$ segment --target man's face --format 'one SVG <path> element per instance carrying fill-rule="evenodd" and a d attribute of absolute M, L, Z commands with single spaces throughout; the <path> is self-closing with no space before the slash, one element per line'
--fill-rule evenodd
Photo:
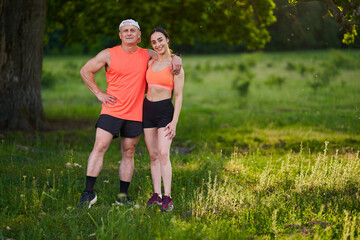
<path fill-rule="evenodd" d="M 119 36 L 122 42 L 128 44 L 137 44 L 138 42 L 139 39 L 140 41 L 141 34 L 140 30 L 135 26 L 131 25 L 126 25 L 128 26 L 122 26 L 120 29 Z"/>

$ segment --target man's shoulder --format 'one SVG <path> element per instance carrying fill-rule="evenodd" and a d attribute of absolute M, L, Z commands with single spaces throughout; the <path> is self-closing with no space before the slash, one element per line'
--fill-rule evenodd
<path fill-rule="evenodd" d="M 139 47 L 139 51 L 141 54 L 142 55 L 147 58 L 149 58 L 149 54 L 148 49 L 143 48 Z"/>
<path fill-rule="evenodd" d="M 115 46 L 107 48 L 108 49 L 117 49 L 121 47 L 121 45 L 115 45 Z"/>
<path fill-rule="evenodd" d="M 148 53 L 148 49 L 143 48 L 139 47 L 140 51 L 143 53 Z"/>
<path fill-rule="evenodd" d="M 105 49 L 103 50 L 107 50 L 111 52 L 114 51 L 119 51 L 120 50 L 120 46 L 118 44 L 117 46 L 111 47 Z"/>

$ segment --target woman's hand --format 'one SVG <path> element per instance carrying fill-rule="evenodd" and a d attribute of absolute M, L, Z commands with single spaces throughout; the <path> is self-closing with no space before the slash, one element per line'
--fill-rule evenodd
<path fill-rule="evenodd" d="M 171 123 L 170 121 L 170 123 L 166 125 L 165 129 L 166 135 L 165 133 L 165 137 L 168 137 L 170 141 L 171 140 L 176 136 L 176 123 L 172 121 Z"/>

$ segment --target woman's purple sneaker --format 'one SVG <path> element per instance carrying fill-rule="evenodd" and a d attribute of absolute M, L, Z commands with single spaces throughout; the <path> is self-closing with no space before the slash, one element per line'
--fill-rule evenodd
<path fill-rule="evenodd" d="M 173 207 L 172 198 L 169 196 L 164 195 L 162 199 L 162 202 L 161 211 L 172 211 L 173 209 Z"/>
<path fill-rule="evenodd" d="M 161 195 L 160 195 L 157 193 L 153 193 L 152 197 L 151 197 L 147 203 L 148 206 L 153 206 L 151 205 L 156 204 L 161 205 L 162 204 L 162 200 Z"/>

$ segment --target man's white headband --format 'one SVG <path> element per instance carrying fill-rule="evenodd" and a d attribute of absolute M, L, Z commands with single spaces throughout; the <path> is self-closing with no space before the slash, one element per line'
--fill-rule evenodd
<path fill-rule="evenodd" d="M 120 23 L 119 27 L 119 31 L 121 27 L 124 26 L 132 25 L 135 26 L 140 30 L 140 26 L 139 26 L 138 22 L 137 22 L 132 19 L 126 19 L 128 20 L 124 20 Z"/>

